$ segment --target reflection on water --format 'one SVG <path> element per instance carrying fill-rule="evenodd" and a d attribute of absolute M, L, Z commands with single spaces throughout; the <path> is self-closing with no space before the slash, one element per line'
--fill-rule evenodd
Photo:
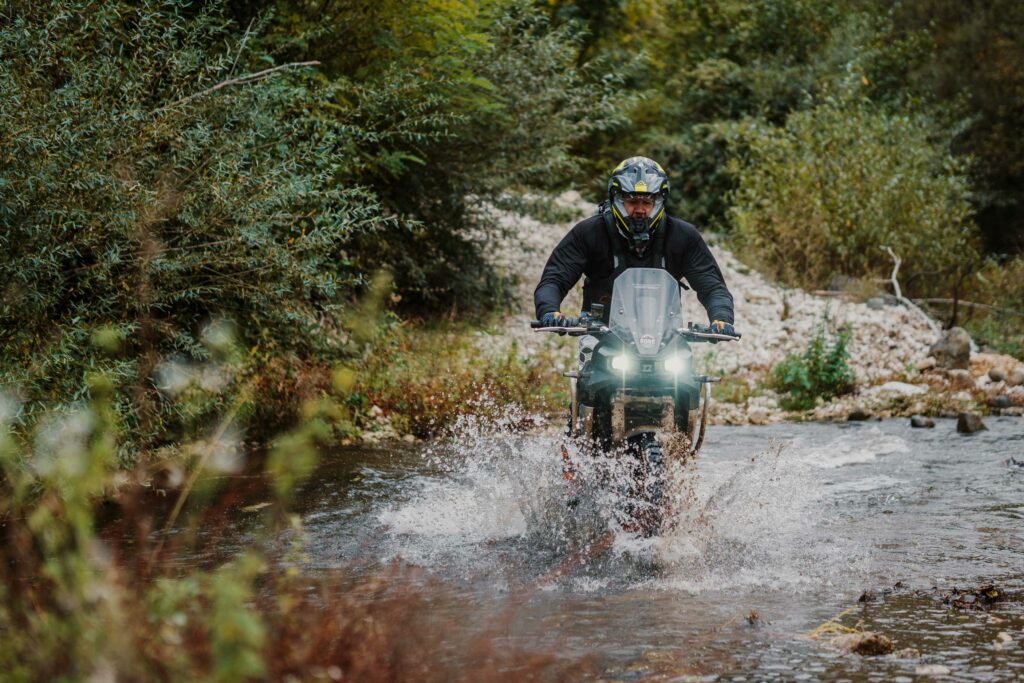
<path fill-rule="evenodd" d="M 346 451 L 328 459 L 304 490 L 302 511 L 310 540 L 309 565 L 320 571 L 356 566 L 372 572 L 393 562 L 420 567 L 444 585 L 443 608 L 451 619 L 451 658 L 461 656 L 457 644 L 499 621 L 500 641 L 524 651 L 555 652 L 567 660 L 589 658 L 596 678 L 611 680 L 917 680 L 922 666 L 948 667 L 947 680 L 1019 680 L 1024 671 L 1024 470 L 1005 463 L 1011 455 L 1020 459 L 1024 420 L 988 417 L 989 432 L 957 436 L 953 420 L 939 420 L 935 430 L 913 430 L 903 421 L 712 428 L 699 461 L 677 475 L 675 528 L 654 540 L 617 532 L 611 502 L 615 486 L 585 486 L 579 506 L 569 511 L 553 437 L 512 435 L 481 427 L 466 429 L 458 441 L 425 448 Z M 921 658 L 858 658 L 804 637 L 817 625 L 853 606 L 843 622 L 887 634 L 898 648 L 918 648 Z M 988 613 L 951 611 L 939 598 L 941 590 L 997 583 L 1011 598 Z M 571 566 L 563 575 L 554 571 L 570 557 L 586 557 L 590 545 L 612 530 L 611 547 Z M 878 597 L 858 604 L 864 590 Z"/>

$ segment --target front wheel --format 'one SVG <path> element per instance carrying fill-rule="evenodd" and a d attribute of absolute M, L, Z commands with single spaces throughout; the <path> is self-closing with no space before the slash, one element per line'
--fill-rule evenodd
<path fill-rule="evenodd" d="M 665 477 L 662 446 L 655 433 L 642 433 L 630 439 L 628 447 L 628 455 L 631 459 L 632 475 L 626 502 L 626 518 L 624 526 L 646 537 L 657 536 L 661 530 L 665 512 Z"/>

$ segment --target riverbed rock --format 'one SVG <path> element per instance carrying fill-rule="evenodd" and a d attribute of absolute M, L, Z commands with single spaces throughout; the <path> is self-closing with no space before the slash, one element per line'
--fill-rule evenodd
<path fill-rule="evenodd" d="M 967 332 L 959 327 L 953 327 L 945 332 L 932 346 L 929 350 L 930 355 L 935 358 L 939 367 L 950 369 L 967 369 L 969 365 L 971 339 Z"/>
<path fill-rule="evenodd" d="M 932 356 L 928 356 L 923 359 L 916 362 L 914 367 L 918 370 L 922 372 L 935 368 L 937 365 L 936 359 Z"/>
<path fill-rule="evenodd" d="M 916 648 L 904 648 L 893 653 L 893 657 L 899 659 L 919 659 L 921 656 L 921 652 Z"/>
<path fill-rule="evenodd" d="M 994 409 L 1004 409 L 1012 407 L 1012 402 L 1009 396 L 1005 394 L 1001 394 L 990 399 L 988 403 L 989 406 Z"/>
<path fill-rule="evenodd" d="M 847 421 L 864 421 L 868 420 L 872 417 L 871 413 L 861 406 L 854 406 L 847 415 Z"/>
<path fill-rule="evenodd" d="M 925 416 L 919 415 L 915 415 L 911 417 L 911 426 L 914 428 L 935 428 L 935 422 L 931 419 Z"/>
<path fill-rule="evenodd" d="M 1024 367 L 1016 367 L 1007 375 L 1006 383 L 1010 386 L 1017 386 L 1024 385 Z"/>
<path fill-rule="evenodd" d="M 1003 382 L 1006 378 L 1006 374 L 1001 369 L 997 368 L 993 368 L 988 371 L 987 375 L 992 382 Z"/>
<path fill-rule="evenodd" d="M 974 379 L 969 371 L 965 369 L 953 369 L 948 371 L 947 376 L 950 383 L 950 388 L 955 391 L 962 390 L 969 390 L 975 388 L 975 383 Z"/>
<path fill-rule="evenodd" d="M 885 394 L 903 396 L 910 396 L 924 394 L 928 391 L 927 387 L 903 382 L 891 381 L 870 389 L 872 394 Z"/>
<path fill-rule="evenodd" d="M 758 406 L 751 406 L 747 412 L 747 419 L 751 425 L 765 425 L 769 424 L 771 416 L 770 412 L 766 407 Z"/>
<path fill-rule="evenodd" d="M 958 414 L 957 429 L 957 433 L 971 434 L 982 430 L 986 430 L 987 428 L 980 416 L 974 413 L 962 412 Z"/>
<path fill-rule="evenodd" d="M 845 634 L 831 638 L 830 645 L 848 652 L 864 656 L 875 656 L 891 654 L 894 650 L 892 640 L 885 636 L 871 632 L 866 631 L 862 632 Z"/>
<path fill-rule="evenodd" d="M 945 676 L 950 674 L 952 670 L 947 666 L 939 664 L 925 664 L 915 668 L 915 674 L 919 676 Z"/>

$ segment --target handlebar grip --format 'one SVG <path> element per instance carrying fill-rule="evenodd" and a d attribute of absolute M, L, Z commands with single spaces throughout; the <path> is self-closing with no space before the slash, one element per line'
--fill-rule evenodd
<path fill-rule="evenodd" d="M 543 326 L 542 322 L 538 320 L 534 320 L 530 322 L 530 327 L 534 329 L 539 328 Z"/>

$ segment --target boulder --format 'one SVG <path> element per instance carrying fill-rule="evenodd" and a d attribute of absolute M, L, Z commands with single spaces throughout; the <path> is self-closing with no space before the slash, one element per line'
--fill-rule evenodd
<path fill-rule="evenodd" d="M 747 414 L 747 418 L 750 424 L 757 425 L 765 425 L 769 424 L 771 416 L 770 412 L 767 408 L 759 406 L 753 406 L 748 409 Z"/>
<path fill-rule="evenodd" d="M 932 356 L 929 356 L 915 363 L 915 368 L 920 371 L 926 371 L 936 367 L 937 363 L 936 359 Z"/>
<path fill-rule="evenodd" d="M 919 415 L 915 415 L 911 417 L 911 426 L 914 428 L 935 428 L 935 422 L 931 419 L 925 416 Z"/>
<path fill-rule="evenodd" d="M 955 391 L 975 389 L 975 382 L 969 371 L 965 369 L 952 369 L 947 372 L 947 377 L 950 383 L 951 389 Z"/>
<path fill-rule="evenodd" d="M 974 413 L 961 412 L 958 416 L 957 429 L 958 433 L 970 434 L 987 429 L 980 416 Z"/>
<path fill-rule="evenodd" d="M 947 369 L 967 369 L 969 365 L 971 339 L 967 332 L 958 326 L 944 332 L 940 339 L 933 344 L 929 350 L 930 355 L 935 358 L 938 366 Z"/>
<path fill-rule="evenodd" d="M 866 304 L 869 309 L 876 310 L 882 310 L 885 308 L 886 304 L 885 300 L 880 297 L 874 297 L 867 300 Z"/>
<path fill-rule="evenodd" d="M 894 650 L 892 641 L 886 636 L 865 631 L 866 632 L 848 633 L 832 638 L 830 644 L 845 651 L 864 656 L 875 656 L 891 654 Z"/>
<path fill-rule="evenodd" d="M 1001 370 L 997 368 L 992 368 L 987 372 L 989 379 L 993 382 L 1003 382 L 1006 378 L 1006 374 Z"/>
<path fill-rule="evenodd" d="M 1024 367 L 1016 367 L 1008 375 L 1006 381 L 1009 386 L 1017 386 L 1024 385 Z"/>

